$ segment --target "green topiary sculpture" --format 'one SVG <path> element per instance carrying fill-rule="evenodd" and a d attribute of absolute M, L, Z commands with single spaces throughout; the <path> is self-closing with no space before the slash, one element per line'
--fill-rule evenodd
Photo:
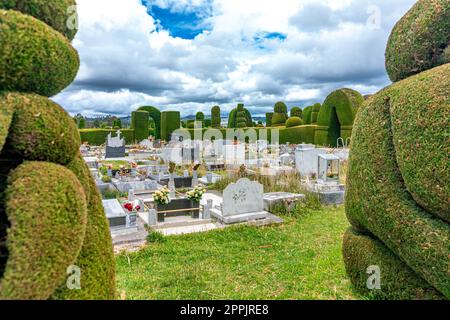
<path fill-rule="evenodd" d="M 140 142 L 146 139 L 148 139 L 149 135 L 149 114 L 147 111 L 139 110 L 140 111 L 136 111 L 132 112 L 131 119 L 131 126 L 134 131 L 135 138 L 136 142 Z"/>
<path fill-rule="evenodd" d="M 297 107 L 293 107 L 291 110 L 291 117 L 297 117 L 301 118 L 303 117 L 303 113 L 301 108 Z"/>
<path fill-rule="evenodd" d="M 288 112 L 286 104 L 283 102 L 277 102 L 274 107 L 274 113 L 272 117 L 271 122 L 272 126 L 284 126 L 288 118 Z"/>
<path fill-rule="evenodd" d="M 74 78 L 79 67 L 78 55 L 69 42 L 58 30 L 71 39 L 77 32 L 64 24 L 70 12 L 77 14 L 73 7 L 74 1 L 55 0 L 51 1 L 18 1 L 9 0 L 1 2 L 0 7 L 13 10 L 0 10 L 0 131 L 0 299 L 115 299 L 114 258 L 109 227 L 104 213 L 100 196 L 90 172 L 79 152 L 80 138 L 74 121 L 61 107 L 47 98 L 65 88 Z M 71 290 L 67 287 L 68 267 L 79 268 L 81 289 Z M 45 21 L 44 23 L 26 14 Z"/>
<path fill-rule="evenodd" d="M 170 141 L 171 136 L 173 132 L 181 127 L 181 119 L 180 112 L 176 111 L 166 111 L 161 113 L 161 138 L 166 141 Z"/>
<path fill-rule="evenodd" d="M 234 109 L 230 112 L 228 124 L 228 128 L 240 128 L 251 127 L 253 126 L 253 122 L 251 114 L 244 106 L 243 104 L 238 104 L 237 108 Z"/>
<path fill-rule="evenodd" d="M 450 107 L 448 92 L 450 85 L 450 63 L 425 71 L 419 69 L 433 66 L 433 64 L 425 64 L 412 73 L 422 72 L 393 84 L 371 97 L 363 104 L 354 124 L 347 185 L 346 212 L 352 227 L 346 234 L 344 244 L 344 258 L 348 274 L 356 288 L 379 299 L 432 299 L 450 298 L 449 255 L 450 231 L 450 209 L 448 199 L 450 183 L 448 173 L 448 134 Z M 388 47 L 387 65 L 394 63 L 389 57 L 395 55 L 401 58 L 406 53 L 401 51 L 405 42 L 410 43 L 408 55 L 419 57 L 428 50 L 429 42 L 423 40 L 423 33 L 416 30 L 433 30 L 442 6 L 448 8 L 448 1 L 419 1 L 395 28 Z M 366 285 L 367 277 L 362 276 L 370 265 L 379 267 L 381 274 L 381 290 L 369 290 Z M 399 73 L 401 78 L 410 74 L 406 70 Z M 449 36 L 449 28 L 440 30 Z M 399 27 L 407 22 L 408 28 Z M 411 19 L 424 16 L 428 19 Z"/>

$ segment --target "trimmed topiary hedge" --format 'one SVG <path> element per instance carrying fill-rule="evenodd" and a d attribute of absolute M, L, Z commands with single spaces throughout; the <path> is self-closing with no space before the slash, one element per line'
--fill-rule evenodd
<path fill-rule="evenodd" d="M 74 264 L 82 246 L 87 222 L 87 210 L 85 194 L 80 183 L 73 173 L 64 167 L 55 164 L 44 162 L 29 162 L 21 165 L 9 175 L 5 206 L 7 215 L 11 225 L 8 231 L 8 237 L 7 244 L 9 255 L 4 274 L 0 280 L 0 298 L 5 299 L 47 299 L 53 292 L 56 287 L 65 282 L 66 272 L 67 267 Z"/>
<path fill-rule="evenodd" d="M 354 286 L 357 290 L 374 299 L 391 300 L 417 300 L 444 299 L 444 297 L 411 269 L 380 241 L 368 235 L 361 234 L 350 228 L 346 233 L 344 237 L 343 254 L 347 272 Z M 370 266 L 375 266 L 379 267 L 381 279 L 380 284 L 382 289 L 378 290 L 369 290 L 367 286 L 367 282 L 369 275 L 367 271 Z"/>
<path fill-rule="evenodd" d="M 63 164 L 67 164 L 79 153 L 80 137 L 75 124 L 68 114 L 58 105 L 47 98 L 33 94 L 11 93 L 0 94 L 0 109 L 6 109 L 11 108 L 15 111 L 4 152 L 10 157 L 18 157 L 27 160 L 48 161 Z"/>
<path fill-rule="evenodd" d="M 161 138 L 166 141 L 170 140 L 171 135 L 175 130 L 180 129 L 181 125 L 181 119 L 180 112 L 176 111 L 166 111 L 161 113 Z"/>
<path fill-rule="evenodd" d="M 214 128 L 220 128 L 221 126 L 221 110 L 219 106 L 214 106 L 211 110 L 211 126 Z"/>
<path fill-rule="evenodd" d="M 441 209 L 448 205 L 441 195 L 448 194 L 448 174 L 441 178 L 437 178 L 443 167 L 442 160 L 446 157 L 448 140 L 442 139 L 442 133 L 447 130 L 449 109 L 448 96 L 450 63 L 401 81 L 381 91 L 366 102 L 357 117 L 353 131 L 347 184 L 346 205 L 347 216 L 354 227 L 363 232 L 367 230 L 379 239 L 415 272 L 446 297 L 450 299 L 450 278 L 448 274 L 448 260 L 450 237 L 450 226 L 440 218 L 448 219 L 448 215 L 442 214 Z M 424 108 L 431 108 L 428 112 L 420 115 Z M 425 135 L 423 139 L 415 140 L 419 134 Z M 418 173 L 410 172 L 413 164 Z M 436 185 L 433 189 L 430 184 L 433 179 Z M 432 122 L 441 117 L 447 120 Z M 420 183 L 426 185 L 426 189 L 419 187 Z M 436 177 L 431 171 L 437 168 Z M 426 211 L 422 205 L 429 206 Z M 413 129 L 404 129 L 409 125 Z M 426 118 L 431 116 L 430 123 Z M 415 202 L 414 197 L 421 202 Z M 408 166 L 407 161 L 413 162 Z M 431 150 L 426 145 L 430 144 Z"/>
<path fill-rule="evenodd" d="M 33 92 L 48 97 L 55 95 L 64 89 L 75 79 L 79 66 L 79 56 L 65 37 L 40 21 L 16 11 L 10 11 L 0 10 L 0 90 L 11 91 Z"/>
<path fill-rule="evenodd" d="M 25 0 L 27 1 L 19 0 L 3 0 L 0 3 L 0 9 L 10 10 L 10 9 L 22 12 L 27 15 L 32 16 L 44 22 L 57 31 L 65 35 L 70 41 L 74 38 L 77 32 L 77 28 L 69 28 L 67 21 L 74 22 L 77 20 L 76 4 L 75 0 Z"/>
<path fill-rule="evenodd" d="M 318 129 L 316 132 L 315 142 L 319 145 L 335 147 L 337 146 L 337 139 L 342 138 L 345 140 L 350 137 L 354 120 L 359 108 L 364 101 L 364 99 L 361 94 L 354 90 L 350 89 L 340 89 L 331 93 L 320 108 L 317 121 Z"/>
<path fill-rule="evenodd" d="M 434 67 L 440 65 L 450 62 L 449 48 L 450 40 L 450 2 L 447 0 L 419 0 L 395 26 L 390 36 L 386 52 L 386 65 L 387 71 L 392 81 L 395 82 Z"/>
<path fill-rule="evenodd" d="M 149 113 L 146 111 L 140 110 L 142 111 L 136 111 L 132 112 L 131 119 L 131 127 L 134 131 L 134 138 L 136 142 L 140 142 L 149 138 Z"/>
<path fill-rule="evenodd" d="M 286 122 L 286 128 L 289 128 L 299 126 L 303 124 L 303 122 L 301 118 L 297 117 L 290 117 Z"/>
<path fill-rule="evenodd" d="M 107 137 L 110 133 L 115 136 L 117 130 L 109 129 L 83 129 L 79 131 L 80 137 L 82 143 L 86 142 L 93 146 L 100 146 L 106 143 Z M 130 129 L 121 129 L 121 133 L 125 140 L 127 144 L 132 144 L 136 142 L 134 135 L 134 130 Z"/>
<path fill-rule="evenodd" d="M 80 138 L 74 121 L 63 109 L 47 98 L 26 92 L 33 92 L 43 95 L 54 95 L 71 82 L 78 68 L 78 56 L 65 38 L 45 24 L 18 12 L 0 10 L 0 90 L 19 90 L 24 92 L 5 92 L 0 95 L 0 293 L 0 299 L 111 299 L 115 298 L 114 259 L 110 234 L 98 191 L 89 170 L 79 154 Z M 75 264 L 81 269 L 81 290 L 69 290 L 67 286 L 67 269 Z M 30 5 L 34 12 L 47 14 L 50 7 L 58 5 L 57 1 L 47 2 L 31 1 L 17 1 L 17 5 Z M 59 17 L 47 22 L 51 25 L 57 25 Z M 23 162 L 30 159 L 35 159 L 42 162 Z M 67 164 L 66 168 L 53 162 Z"/>
<path fill-rule="evenodd" d="M 153 133 L 156 139 L 160 139 L 161 137 L 161 113 L 157 108 L 150 106 L 144 106 L 139 108 L 138 107 L 138 111 L 147 111 L 149 114 L 150 118 L 152 118 L 155 124 L 155 128 L 154 133 Z"/>

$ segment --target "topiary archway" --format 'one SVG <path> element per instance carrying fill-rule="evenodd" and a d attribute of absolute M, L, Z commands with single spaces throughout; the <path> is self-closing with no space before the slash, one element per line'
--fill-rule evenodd
<path fill-rule="evenodd" d="M 334 91 L 329 95 L 320 109 L 317 118 L 317 127 L 315 135 L 315 143 L 318 145 L 337 147 L 337 139 L 342 138 L 345 140 L 351 137 L 352 129 L 356 114 L 360 106 L 364 101 L 363 96 L 358 92 L 354 90 L 345 88 Z"/>
<path fill-rule="evenodd" d="M 145 111 L 149 113 L 149 117 L 154 120 L 155 126 L 155 135 L 156 139 L 161 139 L 161 111 L 155 107 L 151 106 L 143 106 L 139 108 L 138 107 L 138 111 Z"/>

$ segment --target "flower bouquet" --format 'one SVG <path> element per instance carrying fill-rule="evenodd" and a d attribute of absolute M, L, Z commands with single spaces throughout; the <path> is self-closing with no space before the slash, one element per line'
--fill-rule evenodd
<path fill-rule="evenodd" d="M 191 191 L 187 192 L 187 198 L 192 201 L 199 203 L 201 200 L 203 196 L 206 191 L 207 190 L 202 187 L 198 186 Z"/>
<path fill-rule="evenodd" d="M 170 203 L 170 201 L 169 197 L 170 191 L 168 188 L 164 187 L 164 188 L 155 192 L 153 198 L 154 196 L 154 202 L 159 205 L 166 205 Z"/>
<path fill-rule="evenodd" d="M 138 205 L 134 206 L 132 203 L 128 202 L 124 204 L 124 207 L 128 212 L 132 213 L 133 212 L 137 212 L 141 210 L 141 207 Z"/>

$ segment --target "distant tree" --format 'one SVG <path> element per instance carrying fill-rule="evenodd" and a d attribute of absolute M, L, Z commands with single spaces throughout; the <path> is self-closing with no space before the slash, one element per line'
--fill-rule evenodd
<path fill-rule="evenodd" d="M 122 127 L 122 122 L 120 118 L 116 118 L 113 122 L 113 126 L 114 128 L 118 128 L 121 129 Z"/>
<path fill-rule="evenodd" d="M 80 117 L 82 118 L 79 118 L 78 123 L 78 129 L 82 129 L 86 128 L 86 121 L 84 117 Z"/>
<path fill-rule="evenodd" d="M 93 124 L 94 128 L 99 128 L 101 124 L 100 120 L 98 118 L 94 120 Z"/>

